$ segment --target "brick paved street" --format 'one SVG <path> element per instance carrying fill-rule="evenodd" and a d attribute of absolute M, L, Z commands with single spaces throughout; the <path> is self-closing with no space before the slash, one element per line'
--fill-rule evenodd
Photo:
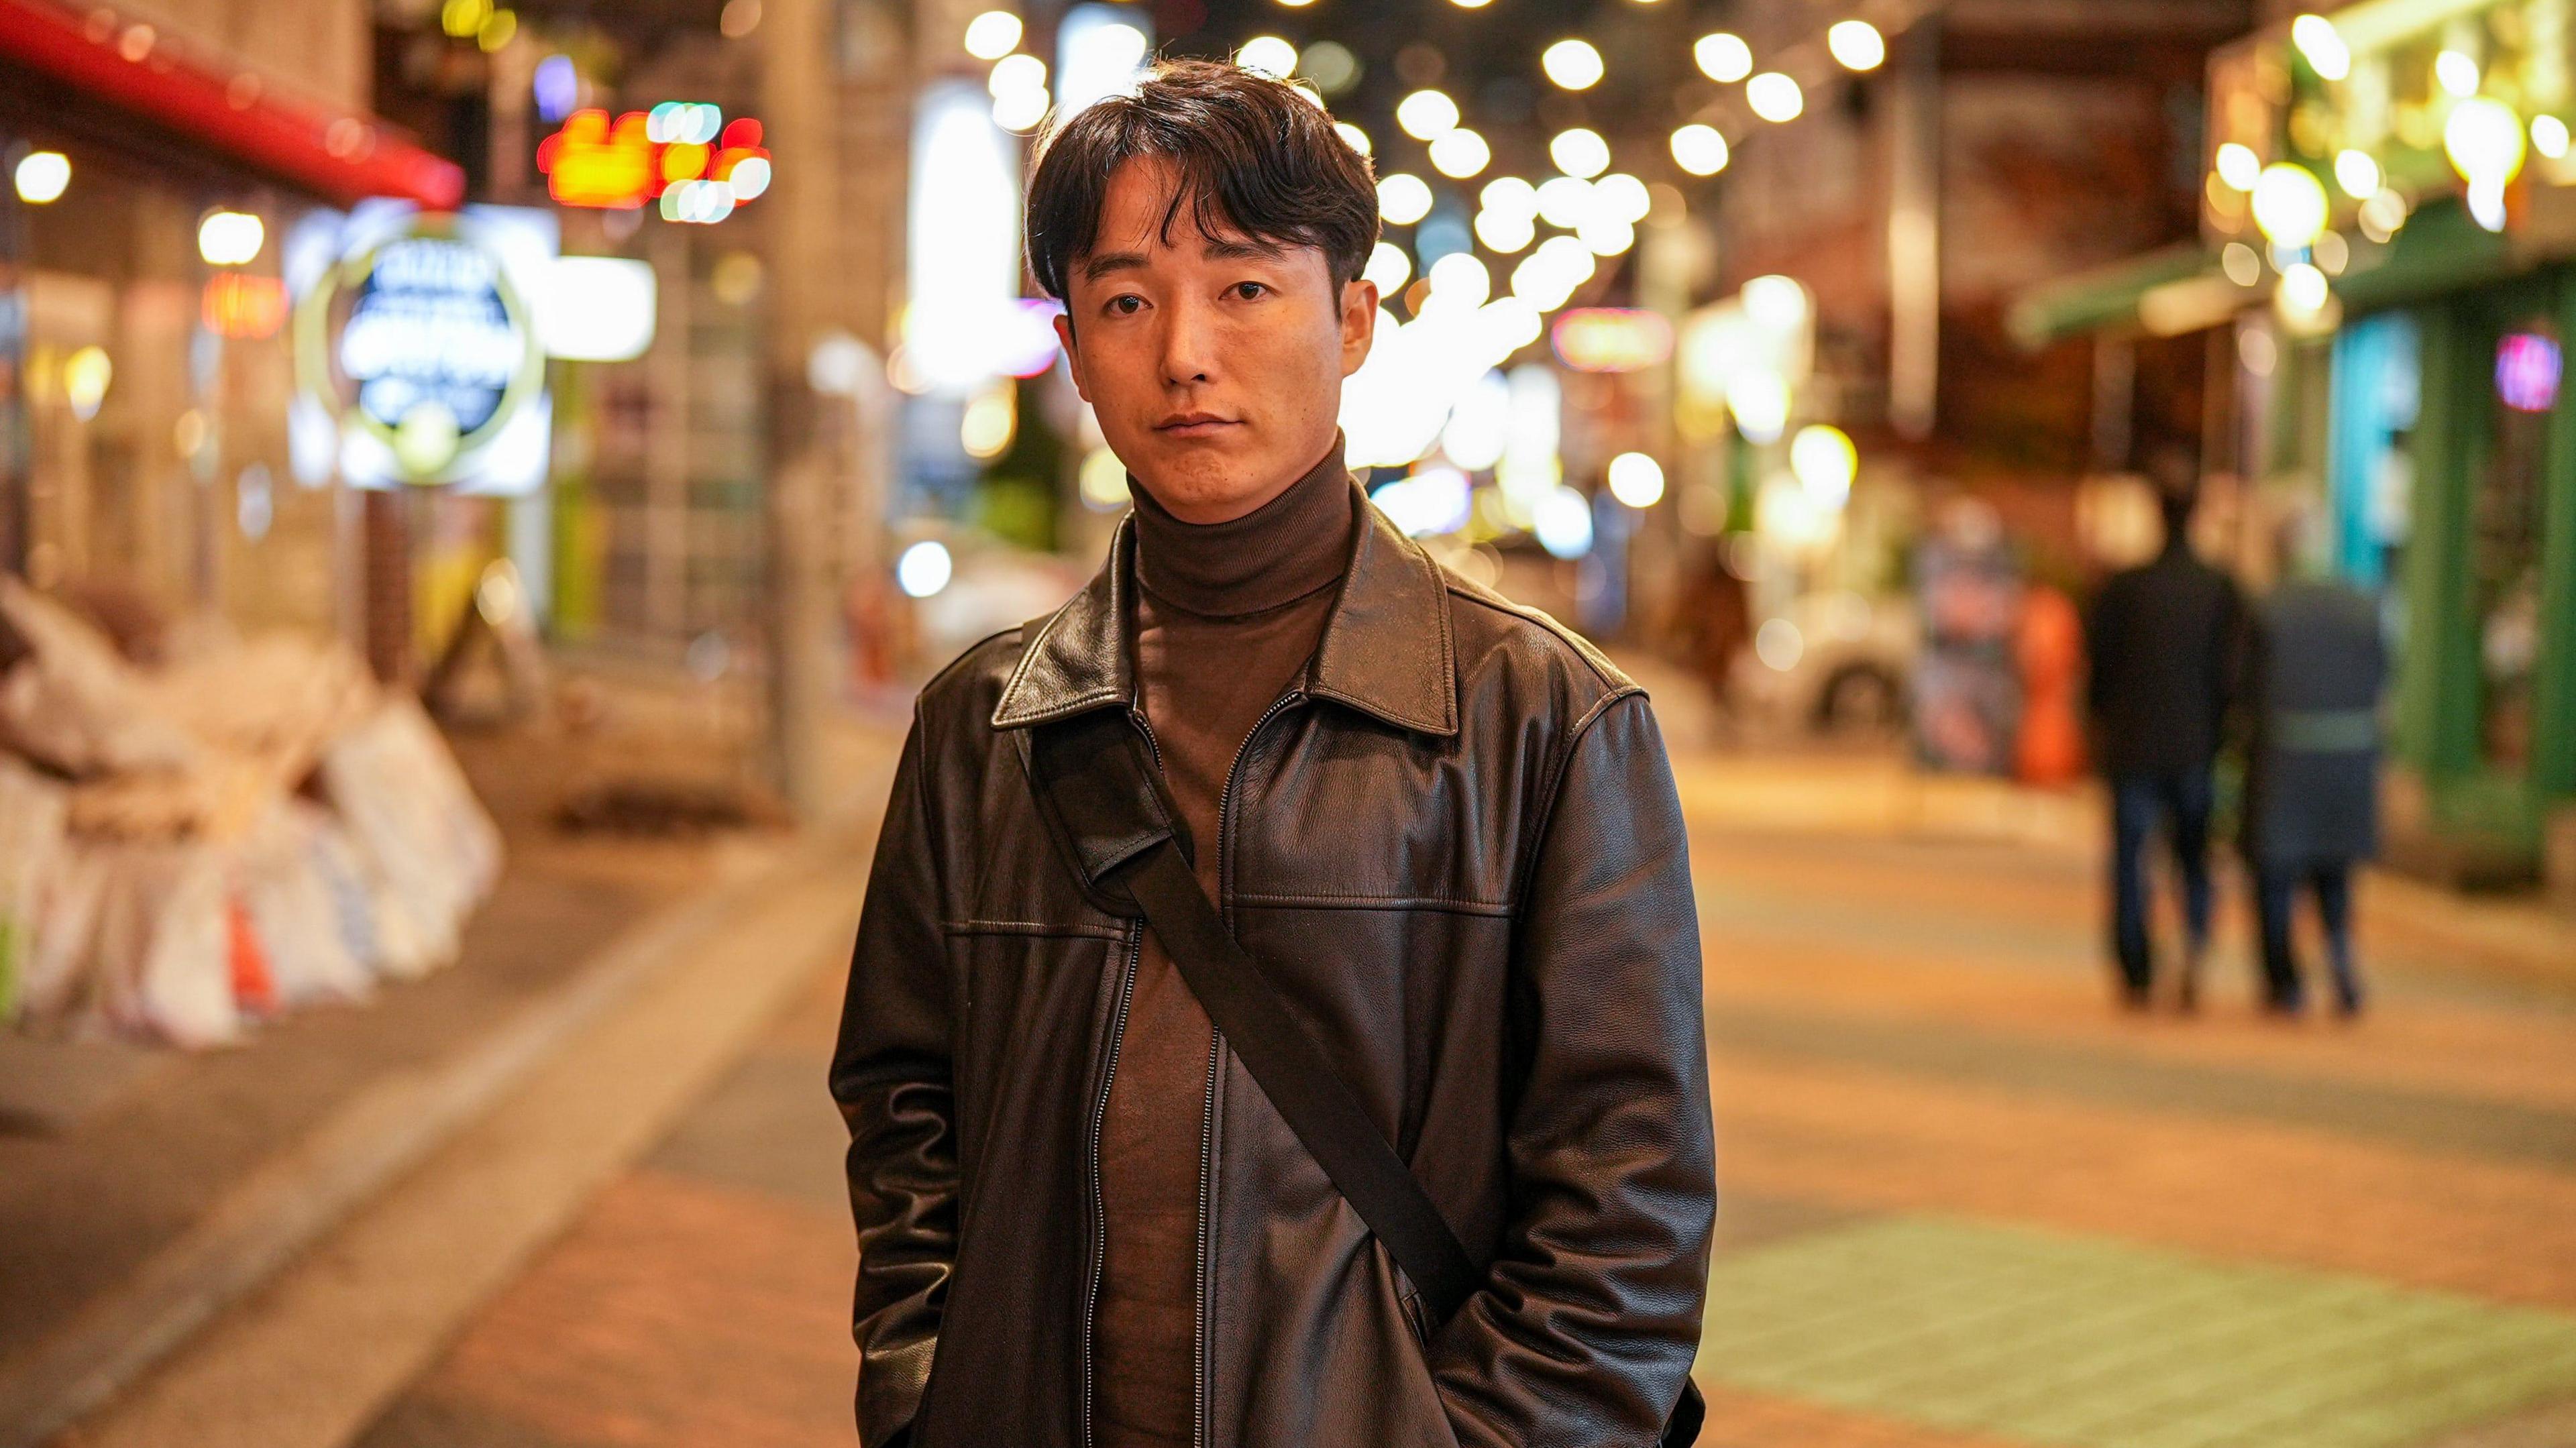
<path fill-rule="evenodd" d="M 2355 1025 L 2256 1020 L 2241 945 L 2212 961 L 2214 1000 L 2201 1018 L 2115 1016 L 2096 955 L 2098 886 L 2081 804 L 2057 802 L 2049 828 L 1873 801 L 1848 764 L 1730 764 L 1682 754 L 1703 913 L 1724 1204 L 1700 1378 L 1710 1395 L 1712 1448 L 2566 1448 L 2576 1431 L 2576 976 L 2473 957 L 2377 895 L 2366 918 L 2375 1011 Z M 739 1448 L 848 1442 L 850 1241 L 838 1175 L 839 1126 L 821 1090 L 840 963 L 820 960 L 810 991 L 660 1148 L 609 1188 L 364 1435 L 365 1448 Z"/>

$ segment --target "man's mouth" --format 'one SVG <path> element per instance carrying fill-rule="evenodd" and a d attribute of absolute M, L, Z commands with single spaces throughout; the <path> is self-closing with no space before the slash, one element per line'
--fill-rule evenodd
<path fill-rule="evenodd" d="M 1207 436 L 1239 424 L 1236 420 L 1205 412 L 1190 412 L 1167 417 L 1154 425 L 1157 431 L 1167 436 L 1186 437 Z"/>

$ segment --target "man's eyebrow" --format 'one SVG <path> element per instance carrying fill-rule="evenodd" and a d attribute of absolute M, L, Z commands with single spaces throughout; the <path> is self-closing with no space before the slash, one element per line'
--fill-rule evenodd
<path fill-rule="evenodd" d="M 1147 265 L 1146 258 L 1138 252 L 1095 253 L 1084 260 L 1082 270 L 1085 281 L 1096 281 L 1113 272 L 1142 269 Z"/>
<path fill-rule="evenodd" d="M 1258 239 L 1247 239 L 1208 240 L 1203 243 L 1202 254 L 1207 258 L 1220 260 L 1263 259 L 1276 260 L 1284 254 L 1284 248 Z"/>

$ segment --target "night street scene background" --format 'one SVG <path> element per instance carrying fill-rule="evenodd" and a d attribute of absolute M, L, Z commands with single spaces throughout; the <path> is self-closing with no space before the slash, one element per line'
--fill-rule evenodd
<path fill-rule="evenodd" d="M 1451 570 L 1580 631 L 1647 690 L 1673 758 L 1699 915 L 1720 1200 L 1697 1382 L 1711 1448 L 2568 1448 L 2576 1443 L 2576 394 L 2576 0 L 1417 0 L 0 0 L 0 1448 L 775 1448 L 853 1443 L 852 1214 L 827 1074 L 867 869 L 917 691 L 975 640 L 1051 612 L 1093 575 L 1131 496 L 1022 261 L 1026 168 L 1047 130 L 1174 56 L 1230 60 L 1297 86 L 1375 167 L 1377 340 L 1341 402 L 1347 460 L 1376 508 Z M 2203 565 L 2243 603 L 2214 760 L 2142 775 L 2120 732 L 2197 706 L 2158 561 Z M 2283 814 L 2362 823 L 2283 865 Z"/>

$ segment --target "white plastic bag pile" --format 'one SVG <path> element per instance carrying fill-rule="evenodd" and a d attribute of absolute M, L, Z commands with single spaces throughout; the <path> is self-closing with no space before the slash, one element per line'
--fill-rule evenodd
<path fill-rule="evenodd" d="M 500 870 L 500 837 L 427 717 L 410 698 L 380 694 L 348 655 L 285 637 L 211 644 L 164 671 L 137 671 L 80 617 L 0 576 L 0 618 L 33 652 L 0 677 L 0 1022 L 75 1037 L 115 1032 L 200 1047 L 232 1041 L 257 1020 L 306 1003 L 363 999 L 381 978 L 413 978 L 453 959 L 464 918 L 487 896 Z"/>

